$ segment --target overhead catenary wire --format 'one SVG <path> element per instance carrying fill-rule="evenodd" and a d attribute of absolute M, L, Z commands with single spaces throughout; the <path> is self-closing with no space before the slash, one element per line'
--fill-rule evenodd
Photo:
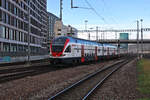
<path fill-rule="evenodd" d="M 98 13 L 88 1 L 89 0 L 85 0 L 85 1 L 87 4 L 95 14 L 99 17 L 100 17 L 100 19 L 104 21 L 106 23 L 107 23 L 104 17 Z"/>
<path fill-rule="evenodd" d="M 113 15 L 112 17 L 112 12 L 111 12 L 109 7 L 105 1 L 106 0 L 101 0 L 104 5 L 105 8 L 109 11 L 109 15 L 113 21 L 114 23 L 118 24 L 118 21 L 116 20 L 117 18 L 116 19 Z M 104 8 L 103 7 L 103 9 L 104 9 Z"/>

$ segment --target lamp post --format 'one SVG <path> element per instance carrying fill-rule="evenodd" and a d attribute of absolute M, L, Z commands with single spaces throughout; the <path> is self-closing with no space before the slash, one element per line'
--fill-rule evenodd
<path fill-rule="evenodd" d="M 63 6 L 62 8 L 63 2 L 62 4 L 63 0 L 60 0 L 60 21 L 62 21 L 62 14 Z"/>
<path fill-rule="evenodd" d="M 137 19 L 137 56 L 139 60 L 139 21 Z"/>
<path fill-rule="evenodd" d="M 98 43 L 98 25 L 96 28 L 96 40 Z"/>
<path fill-rule="evenodd" d="M 88 20 L 85 20 L 85 32 L 87 32 L 87 24 Z"/>
<path fill-rule="evenodd" d="M 141 59 L 143 56 L 143 24 L 142 26 L 143 19 L 139 20 L 141 21 Z"/>

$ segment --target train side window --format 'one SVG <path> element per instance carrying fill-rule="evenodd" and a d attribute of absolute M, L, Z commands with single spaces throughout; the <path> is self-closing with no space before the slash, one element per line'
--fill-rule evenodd
<path fill-rule="evenodd" d="M 68 46 L 65 51 L 66 52 L 71 52 L 71 46 Z"/>
<path fill-rule="evenodd" d="M 100 49 L 98 49 L 98 52 L 100 52 Z"/>

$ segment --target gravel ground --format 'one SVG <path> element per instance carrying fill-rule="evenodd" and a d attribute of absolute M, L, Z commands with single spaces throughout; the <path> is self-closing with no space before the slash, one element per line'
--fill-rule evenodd
<path fill-rule="evenodd" d="M 53 95 L 57 92 L 83 77 L 96 70 L 99 68 L 103 67 L 104 64 L 110 65 L 113 61 L 109 61 L 109 64 L 108 62 L 104 63 L 101 63 L 89 65 L 85 65 L 78 67 L 68 68 L 61 70 L 51 72 L 35 76 L 31 77 L 27 77 L 20 79 L 12 81 L 6 83 L 0 84 L 0 100 L 42 100 L 42 99 L 44 100 Z"/>
<path fill-rule="evenodd" d="M 101 88 L 97 89 L 97 90 L 93 96 L 91 96 L 91 100 L 135 100 L 140 97 L 140 95 L 136 89 L 137 87 L 137 77 L 136 64 L 136 60 L 135 60 L 131 62 L 120 69 L 116 72 L 110 77 L 109 78 L 102 86 Z"/>

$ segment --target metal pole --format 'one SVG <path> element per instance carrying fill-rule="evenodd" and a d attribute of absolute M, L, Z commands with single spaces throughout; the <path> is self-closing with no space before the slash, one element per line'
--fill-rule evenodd
<path fill-rule="evenodd" d="M 96 28 L 96 41 L 98 41 L 98 25 Z"/>
<path fill-rule="evenodd" d="M 88 28 L 90 29 L 89 34 L 89 41 L 91 36 L 90 33 L 90 31 L 91 33 L 93 28 Z"/>
<path fill-rule="evenodd" d="M 139 60 L 139 21 L 137 19 L 137 56 Z"/>
<path fill-rule="evenodd" d="M 117 31 L 115 31 L 115 38 L 117 41 Z"/>
<path fill-rule="evenodd" d="M 29 2 L 28 15 L 28 65 L 30 62 L 30 0 L 27 2 Z"/>
<path fill-rule="evenodd" d="M 62 8 L 63 3 L 61 2 L 64 0 L 60 0 L 60 21 L 62 21 L 62 14 L 63 6 Z"/>
<path fill-rule="evenodd" d="M 89 41 L 90 39 L 90 31 L 89 33 Z"/>
<path fill-rule="evenodd" d="M 143 56 L 143 24 L 142 26 L 143 19 L 139 20 L 141 21 L 141 59 Z"/>

